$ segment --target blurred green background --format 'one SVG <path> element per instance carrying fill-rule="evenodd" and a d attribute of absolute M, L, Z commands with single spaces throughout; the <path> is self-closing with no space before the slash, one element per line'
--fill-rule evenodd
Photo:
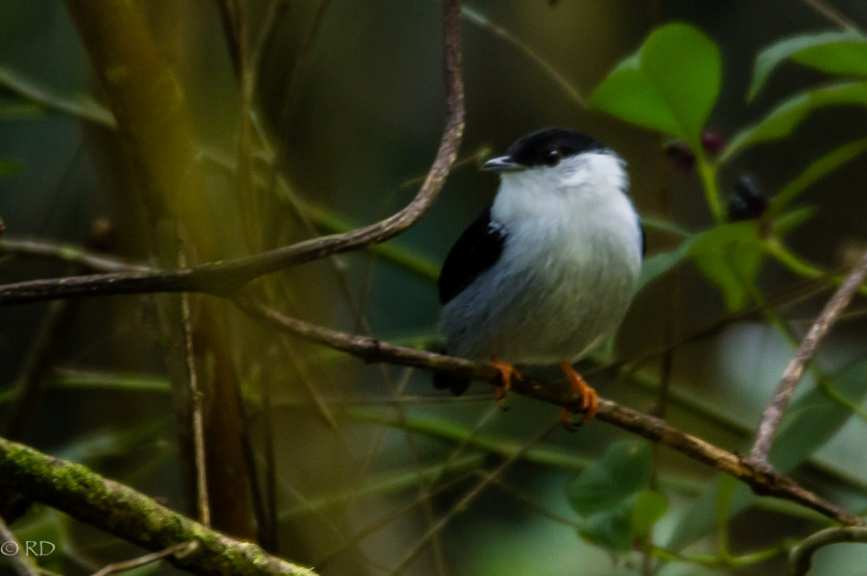
<path fill-rule="evenodd" d="M 0 5 L 0 212 L 8 241 L 24 237 L 73 243 L 132 259 L 175 265 L 178 245 L 193 262 L 248 253 L 383 218 L 410 201 L 436 150 L 444 116 L 439 3 L 427 0 L 290 0 L 276 12 L 268 0 L 242 1 L 250 52 L 261 49 L 246 96 L 233 62 L 217 0 L 141 0 L 132 3 L 142 37 L 120 26 L 110 32 L 116 43 L 150 41 L 129 51 L 166 67 L 155 76 L 126 78 L 126 86 L 171 127 L 149 141 L 111 127 L 104 106 L 118 101 L 95 74 L 90 57 L 110 43 L 83 45 L 81 34 L 104 1 L 7 0 Z M 619 545 L 600 535 L 630 529 L 593 527 L 569 495 L 573 481 L 616 442 L 637 439 L 595 422 L 572 434 L 557 429 L 531 448 L 464 510 L 458 505 L 488 473 L 558 419 L 556 408 L 513 396 L 505 413 L 495 409 L 490 386 L 476 383 L 465 398 L 434 395 L 428 373 L 371 365 L 263 329 L 224 303 L 197 296 L 191 300 L 196 363 L 206 399 L 209 480 L 215 526 L 330 574 L 405 574 L 674 575 L 785 573 L 786 546 L 825 525 L 814 514 L 778 501 L 748 497 L 744 487 L 670 451 L 634 445 L 642 456 L 628 465 L 666 500 L 665 512 L 651 531 Z M 833 81 L 819 71 L 784 63 L 754 100 L 746 102 L 756 55 L 767 45 L 796 34 L 840 28 L 807 1 L 476 0 L 465 4 L 462 22 L 467 126 L 459 164 L 433 208 L 416 226 L 380 250 L 346 255 L 289 270 L 257 284 L 270 303 L 289 314 L 351 332 L 369 332 L 390 341 L 427 345 L 436 341 L 436 270 L 452 242 L 493 196 L 498 182 L 477 170 L 479 161 L 532 129 L 554 125 L 579 129 L 611 145 L 628 161 L 634 202 L 642 215 L 696 233 L 714 226 L 697 173 L 671 161 L 671 137 L 640 128 L 581 104 L 619 61 L 636 50 L 650 31 L 670 21 L 689 22 L 719 45 L 723 69 L 721 91 L 705 128 L 726 141 L 795 93 Z M 587 362 L 587 374 L 603 395 L 643 410 L 662 410 L 670 423 L 733 450 L 746 450 L 760 414 L 794 349 L 791 337 L 803 336 L 829 292 L 792 303 L 783 297 L 822 270 L 841 270 L 865 244 L 864 158 L 858 155 L 803 192 L 795 206 L 812 206 L 811 217 L 785 236 L 787 249 L 803 266 L 766 254 L 740 299 L 708 273 L 698 254 L 641 291 L 615 343 Z M 184 413 L 173 398 L 186 351 L 173 328 L 178 296 L 124 296 L 5 308 L 0 311 L 0 425 L 4 435 L 80 462 L 194 515 Z M 815 371 L 805 376 L 777 455 L 807 486 L 859 513 L 867 509 L 864 307 L 857 300 L 823 347 Z M 864 104 L 817 109 L 787 138 L 754 147 L 721 166 L 718 177 L 724 198 L 749 173 L 771 197 L 823 154 L 866 135 Z M 20 538 L 46 538 L 59 545 L 44 567 L 65 574 L 86 574 L 139 550 L 38 505 L 11 525 Z M 74 273 L 75 264 L 0 253 L 0 279 L 3 283 Z M 867 575 L 867 546 L 837 544 L 818 554 L 813 574 Z M 685 235 L 649 226 L 649 256 L 674 252 Z M 867 3 L 839 0 L 833 4 L 855 25 L 867 26 Z M 725 259 L 746 259 L 756 246 L 732 243 L 719 248 Z M 176 93 L 152 80 L 174 78 Z M 151 566 L 140 573 L 171 573 L 167 566 Z M 449 521 L 429 537 L 428 528 L 443 517 Z M 596 370 L 618 360 L 624 370 Z M 180 93 L 183 103 L 154 99 Z M 690 339 L 723 318 L 720 328 Z M 676 343 L 670 354 L 645 356 Z M 171 142 L 192 140 L 191 152 Z"/>

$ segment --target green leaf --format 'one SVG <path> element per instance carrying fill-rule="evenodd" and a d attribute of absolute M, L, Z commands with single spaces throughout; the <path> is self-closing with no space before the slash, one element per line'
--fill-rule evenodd
<path fill-rule="evenodd" d="M 737 310 L 746 303 L 749 297 L 748 290 L 760 269 L 764 251 L 757 221 L 746 221 L 721 225 L 690 236 L 673 250 L 656 254 L 645 259 L 639 281 L 639 290 L 689 259 L 691 259 L 707 279 L 719 288 L 730 310 Z M 811 218 L 815 212 L 813 208 L 804 207 L 779 216 L 773 223 L 773 233 L 781 235 L 790 231 Z"/>
<path fill-rule="evenodd" d="M 580 536 L 592 543 L 614 551 L 625 551 L 631 548 L 634 541 L 632 530 L 633 502 L 631 497 L 625 501 L 615 504 L 613 508 L 604 513 L 595 514 L 583 520 L 579 532 Z"/>
<path fill-rule="evenodd" d="M 638 285 L 638 291 L 679 265 L 685 260 L 688 253 L 690 240 L 693 236 L 691 232 L 674 223 L 662 218 L 643 216 L 640 223 L 644 229 L 657 231 L 683 238 L 682 242 L 675 249 L 657 253 L 644 259 Z"/>
<path fill-rule="evenodd" d="M 779 193 L 771 200 L 768 212 L 769 215 L 777 214 L 815 183 L 853 159 L 867 152 L 867 137 L 840 146 L 823 155 L 809 165 L 798 176 L 781 188 Z"/>
<path fill-rule="evenodd" d="M 791 60 L 805 66 L 831 74 L 844 75 L 867 75 L 867 39 L 857 31 L 834 32 L 803 35 L 783 40 L 763 50 L 756 59 L 752 81 L 748 94 L 748 99 L 753 99 L 764 86 L 772 72 L 785 60 Z"/>
<path fill-rule="evenodd" d="M 625 551 L 630 549 L 636 541 L 649 535 L 654 525 L 666 512 L 668 505 L 666 497 L 658 492 L 645 489 L 633 494 L 603 513 L 594 514 L 583 520 L 579 534 L 588 541 L 614 551 Z"/>
<path fill-rule="evenodd" d="M 821 387 L 815 386 L 802 394 L 790 405 L 770 455 L 772 462 L 781 473 L 788 473 L 811 456 L 844 426 L 853 413 L 849 408 L 831 398 Z M 716 525 L 714 510 L 726 477 L 718 477 L 705 494 L 699 497 L 672 533 L 667 546 L 679 550 L 700 539 L 714 529 Z M 849 366 L 828 379 L 835 391 L 844 396 L 852 403 L 861 403 L 867 395 L 867 360 L 863 360 Z M 757 498 L 746 485 L 738 482 L 731 496 L 729 512 L 731 516 L 749 507 Z"/>
<path fill-rule="evenodd" d="M 659 253 L 644 259 L 638 285 L 639 291 L 649 284 L 661 277 L 685 261 L 689 253 L 691 242 L 690 240 L 684 240 L 678 247 L 673 250 Z"/>
<path fill-rule="evenodd" d="M 685 238 L 691 236 L 691 232 L 678 224 L 661 217 L 642 215 L 640 219 L 641 225 L 646 230 L 656 231 L 671 235 Z"/>
<path fill-rule="evenodd" d="M 792 210 L 778 217 L 773 223 L 772 231 L 775 236 L 783 236 L 811 219 L 816 214 L 816 209 L 811 206 L 806 206 Z"/>
<path fill-rule="evenodd" d="M 757 123 L 742 130 L 733 137 L 720 159 L 721 164 L 727 162 L 746 149 L 761 143 L 784 138 L 793 132 L 801 122 L 813 112 L 824 107 L 846 105 L 867 105 L 867 82 L 848 82 L 806 91 L 790 98 L 777 107 Z"/>
<path fill-rule="evenodd" d="M 742 308 L 750 298 L 749 288 L 754 282 L 760 268 L 763 254 L 757 223 L 748 221 L 720 225 L 696 236 L 689 249 L 690 257 L 705 277 L 719 289 L 722 294 L 728 309 L 732 311 Z"/>
<path fill-rule="evenodd" d="M 572 507 L 580 516 L 588 516 L 611 509 L 648 484 L 652 470 L 652 457 L 650 446 L 645 442 L 623 441 L 614 444 L 609 447 L 602 459 L 596 461 L 567 486 L 567 496 Z"/>
<path fill-rule="evenodd" d="M 715 43 L 700 30 L 684 23 L 671 23 L 658 28 L 651 33 L 637 52 L 623 60 L 594 91 L 589 100 L 590 105 L 626 121 L 683 139 L 695 147 L 699 145 L 701 132 L 719 93 L 722 75 L 721 55 Z"/>
<path fill-rule="evenodd" d="M 651 490 L 643 490 L 634 496 L 631 521 L 631 529 L 634 537 L 641 538 L 649 536 L 653 527 L 664 515 L 668 508 L 668 500 L 664 494 Z"/>

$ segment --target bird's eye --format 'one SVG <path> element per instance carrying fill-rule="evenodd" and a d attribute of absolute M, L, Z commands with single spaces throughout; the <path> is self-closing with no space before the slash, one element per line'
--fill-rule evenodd
<path fill-rule="evenodd" d="M 558 164 L 561 158 L 561 153 L 559 149 L 555 148 L 552 148 L 546 151 L 544 160 L 546 164 L 550 166 L 554 166 Z"/>

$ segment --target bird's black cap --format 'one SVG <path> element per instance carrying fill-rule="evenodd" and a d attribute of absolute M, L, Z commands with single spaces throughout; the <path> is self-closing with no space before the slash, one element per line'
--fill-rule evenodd
<path fill-rule="evenodd" d="M 549 166 L 556 165 L 560 159 L 582 153 L 597 150 L 604 150 L 606 146 L 586 135 L 573 130 L 560 128 L 546 128 L 523 136 L 511 145 L 504 156 L 494 158 L 485 165 L 486 169 L 495 171 L 516 170 L 539 166 Z"/>

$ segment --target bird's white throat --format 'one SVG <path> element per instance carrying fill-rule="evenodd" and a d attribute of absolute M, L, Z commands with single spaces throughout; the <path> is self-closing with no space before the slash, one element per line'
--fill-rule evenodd
<path fill-rule="evenodd" d="M 641 236 L 637 215 L 627 195 L 628 181 L 624 160 L 612 152 L 593 151 L 565 159 L 554 167 L 539 167 L 519 172 L 503 174 L 501 185 L 492 208 L 492 221 L 509 229 L 510 234 L 522 236 L 532 245 L 556 243 L 547 247 L 557 250 L 556 237 L 564 234 L 574 241 L 582 237 L 589 242 L 598 234 L 604 236 L 612 235 L 616 239 L 640 250 Z"/>

